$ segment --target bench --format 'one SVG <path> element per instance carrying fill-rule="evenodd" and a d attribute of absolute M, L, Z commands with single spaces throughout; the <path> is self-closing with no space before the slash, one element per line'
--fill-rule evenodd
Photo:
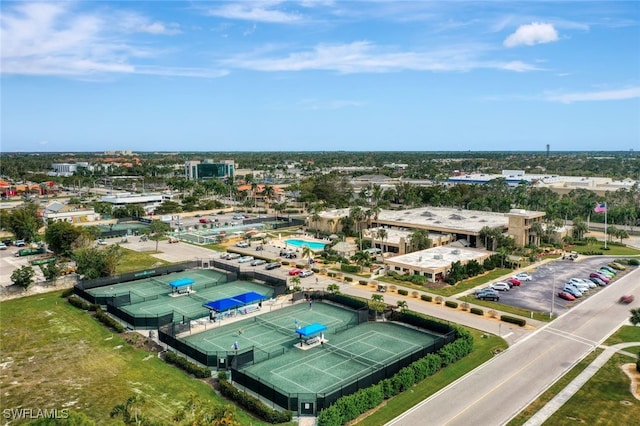
<path fill-rule="evenodd" d="M 306 340 L 305 342 L 307 345 L 311 345 L 319 342 L 320 340 L 320 339 L 317 335 Z"/>
<path fill-rule="evenodd" d="M 260 310 L 260 308 L 259 306 L 254 304 L 255 305 L 249 305 L 241 309 L 242 314 L 247 314 L 255 312 Z"/>
<path fill-rule="evenodd" d="M 179 289 L 178 290 L 178 294 L 188 294 L 190 293 L 190 289 L 188 288 L 181 288 Z"/>

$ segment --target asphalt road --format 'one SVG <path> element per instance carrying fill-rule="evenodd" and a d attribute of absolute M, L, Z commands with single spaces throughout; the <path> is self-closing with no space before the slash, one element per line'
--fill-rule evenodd
<path fill-rule="evenodd" d="M 640 294 L 640 269 L 636 269 L 600 291 L 555 320 L 522 339 L 494 358 L 393 420 L 388 425 L 500 425 L 505 424 L 572 367 L 622 325 L 629 322 L 629 309 L 640 307 L 638 297 L 632 305 L 618 304 L 619 295 L 627 293 Z"/>

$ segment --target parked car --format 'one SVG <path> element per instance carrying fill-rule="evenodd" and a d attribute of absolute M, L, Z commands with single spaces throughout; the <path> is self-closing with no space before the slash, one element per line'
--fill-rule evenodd
<path fill-rule="evenodd" d="M 558 294 L 559 297 L 566 300 L 571 301 L 575 300 L 575 295 L 574 297 L 571 293 L 564 291 L 560 291 Z"/>
<path fill-rule="evenodd" d="M 288 274 L 291 276 L 295 276 L 299 275 L 302 271 L 302 270 L 298 268 L 293 268 L 295 269 L 290 270 Z"/>
<path fill-rule="evenodd" d="M 596 277 L 592 277 L 594 278 L 590 278 L 591 281 L 596 284 L 600 286 L 605 286 L 608 284 Z"/>
<path fill-rule="evenodd" d="M 315 273 L 311 270 L 303 270 L 303 271 L 299 273 L 299 277 L 303 278 L 306 277 L 313 275 Z"/>
<path fill-rule="evenodd" d="M 619 271 L 623 271 L 627 268 L 623 265 L 617 262 L 612 262 L 607 265 Z"/>
<path fill-rule="evenodd" d="M 235 245 L 240 248 L 246 248 L 250 246 L 251 245 L 247 242 L 245 241 L 241 241 L 235 244 Z"/>
<path fill-rule="evenodd" d="M 612 278 L 616 277 L 614 276 L 616 275 L 607 270 L 601 269 L 600 269 L 595 272 L 598 272 L 612 279 Z"/>
<path fill-rule="evenodd" d="M 602 270 L 606 270 L 610 272 L 615 275 L 617 275 L 618 271 L 615 269 L 607 265 L 605 265 L 600 268 Z"/>
<path fill-rule="evenodd" d="M 571 285 L 575 287 L 581 292 L 583 293 L 583 294 L 588 292 L 590 288 L 586 283 L 580 282 L 569 282 L 565 285 Z"/>
<path fill-rule="evenodd" d="M 499 301 L 500 297 L 499 298 L 499 294 L 496 290 L 490 289 L 482 289 L 482 290 L 477 293 L 476 292 L 476 297 L 481 300 L 484 300 Z"/>
<path fill-rule="evenodd" d="M 0 250 L 5 250 L 7 249 L 7 245 L 4 243 L 0 243 Z"/>
<path fill-rule="evenodd" d="M 170 237 L 168 241 L 168 243 L 172 244 L 175 243 L 179 243 L 180 240 L 178 238 L 174 237 Z"/>
<path fill-rule="evenodd" d="M 199 222 L 205 224 L 210 222 L 210 219 L 206 218 L 201 218 L 200 217 Z"/>
<path fill-rule="evenodd" d="M 282 267 L 280 266 L 282 265 L 278 262 L 271 262 L 273 263 L 268 263 L 265 267 L 266 270 L 271 270 Z"/>
<path fill-rule="evenodd" d="M 569 282 L 584 286 L 585 285 L 589 288 L 596 288 L 596 286 L 594 283 L 587 279 L 577 278 L 573 277 L 575 278 L 570 278 Z"/>
<path fill-rule="evenodd" d="M 239 258 L 238 259 L 238 263 L 245 263 L 250 262 L 254 260 L 254 257 L 252 256 L 243 256 Z"/>
<path fill-rule="evenodd" d="M 521 285 L 521 281 L 518 279 L 514 277 L 507 279 L 507 282 L 513 286 L 519 286 Z"/>
<path fill-rule="evenodd" d="M 25 247 L 26 245 L 26 244 L 25 240 L 21 240 L 16 240 L 14 243 L 15 246 L 18 247 Z"/>
<path fill-rule="evenodd" d="M 101 239 L 98 239 L 97 241 L 97 245 L 107 245 L 107 242 Z"/>
<path fill-rule="evenodd" d="M 525 272 L 522 272 L 515 275 L 514 278 L 516 278 L 522 282 L 526 281 L 530 281 L 532 280 L 532 276 L 529 274 Z"/>
<path fill-rule="evenodd" d="M 566 292 L 570 294 L 576 298 L 582 297 L 583 295 L 584 294 L 575 287 L 576 286 L 569 285 L 565 285 L 562 291 Z"/>
<path fill-rule="evenodd" d="M 594 278 L 593 277 L 601 279 L 603 281 L 608 284 L 611 280 L 610 278 L 601 273 L 597 272 L 593 272 L 590 274 L 590 278 Z"/>
<path fill-rule="evenodd" d="M 266 261 L 262 259 L 256 259 L 252 261 L 251 261 L 250 265 L 253 266 L 258 266 L 266 263 Z"/>
<path fill-rule="evenodd" d="M 242 255 L 238 253 L 229 253 L 226 258 L 229 260 L 233 260 L 242 257 Z"/>
<path fill-rule="evenodd" d="M 498 282 L 491 285 L 491 286 L 494 290 L 503 291 L 509 291 L 511 287 L 508 283 L 504 282 Z"/>
<path fill-rule="evenodd" d="M 7 246 L 12 246 L 13 244 L 13 240 L 9 239 L 5 239 L 1 241 L 3 242 L 1 243 L 3 243 Z"/>
<path fill-rule="evenodd" d="M 242 215 L 235 215 L 231 218 L 234 220 L 243 220 L 245 217 Z"/>

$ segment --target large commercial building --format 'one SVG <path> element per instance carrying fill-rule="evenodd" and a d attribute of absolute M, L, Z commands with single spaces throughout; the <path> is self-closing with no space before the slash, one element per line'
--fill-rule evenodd
<path fill-rule="evenodd" d="M 185 177 L 189 180 L 197 180 L 220 179 L 230 177 L 234 177 L 235 173 L 235 162 L 232 160 L 224 160 L 221 162 L 215 162 L 212 160 L 205 160 L 203 161 L 196 160 L 185 162 Z"/>
<path fill-rule="evenodd" d="M 170 193 L 137 194 L 133 193 L 120 193 L 101 197 L 101 201 L 112 204 L 114 208 L 130 205 L 138 205 L 142 206 L 147 214 L 152 212 L 161 204 L 166 200 L 171 200 L 172 196 Z"/>

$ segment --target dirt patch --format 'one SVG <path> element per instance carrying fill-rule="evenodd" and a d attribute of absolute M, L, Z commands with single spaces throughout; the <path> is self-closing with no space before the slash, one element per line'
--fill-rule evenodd
<path fill-rule="evenodd" d="M 638 400 L 640 400 L 640 372 L 637 371 L 635 363 L 628 363 L 630 364 L 625 364 L 621 366 L 622 371 L 630 378 L 631 382 L 630 389 L 633 396 Z"/>
<path fill-rule="evenodd" d="M 160 352 L 164 350 L 162 346 L 153 340 L 140 334 L 136 332 L 126 332 L 121 335 L 127 343 L 133 347 L 137 349 L 141 349 L 150 352 Z"/>

